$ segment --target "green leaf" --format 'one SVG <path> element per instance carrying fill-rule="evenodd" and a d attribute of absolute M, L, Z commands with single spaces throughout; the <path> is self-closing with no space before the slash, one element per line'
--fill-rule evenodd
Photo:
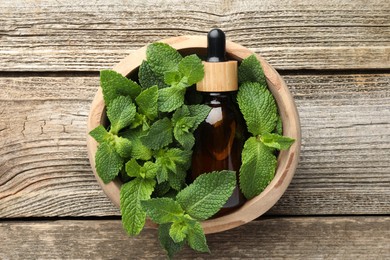
<path fill-rule="evenodd" d="M 168 180 L 169 176 L 169 169 L 166 167 L 164 167 L 160 164 L 161 163 L 156 161 L 156 163 L 159 167 L 159 169 L 157 173 L 157 182 L 159 183 L 166 182 Z"/>
<path fill-rule="evenodd" d="M 155 163 L 148 161 L 146 162 L 145 162 L 141 169 L 141 177 L 146 178 L 155 178 L 157 173 L 158 167 Z"/>
<path fill-rule="evenodd" d="M 193 117 L 196 119 L 192 130 L 195 131 L 198 126 L 198 125 L 206 119 L 209 114 L 212 108 L 206 105 L 189 105 L 188 108 L 190 112 L 191 117 Z"/>
<path fill-rule="evenodd" d="M 275 101 L 271 93 L 267 88 L 263 86 L 258 83 L 253 83 L 249 82 L 244 84 L 240 86 L 237 96 L 239 107 L 243 115 L 247 125 L 249 132 L 255 136 L 260 135 L 271 132 L 275 129 L 276 125 L 277 117 L 277 109 Z"/>
<path fill-rule="evenodd" d="M 204 252 L 210 252 L 209 247 L 208 249 L 206 238 L 202 227 L 200 223 L 196 221 L 190 229 L 189 227 L 187 239 L 188 237 L 188 243 L 191 248 L 197 251 Z"/>
<path fill-rule="evenodd" d="M 139 81 L 141 85 L 144 89 L 149 88 L 156 85 L 159 87 L 157 88 L 164 88 L 169 86 L 164 83 L 164 77 L 152 71 L 147 61 L 144 60 L 140 66 L 138 75 L 139 77 Z"/>
<path fill-rule="evenodd" d="M 181 80 L 183 76 L 182 75 L 179 71 L 168 71 L 164 73 L 164 82 L 169 85 L 173 85 L 179 83 Z"/>
<path fill-rule="evenodd" d="M 168 171 L 168 181 L 170 185 L 174 190 L 179 191 L 185 186 L 185 179 L 187 174 L 186 170 L 183 170 L 181 166 L 177 166 L 177 169 L 175 173 L 171 171 Z"/>
<path fill-rule="evenodd" d="M 127 175 L 131 177 L 141 177 L 140 175 L 141 167 L 135 159 L 134 158 L 132 159 L 126 163 L 125 168 Z"/>
<path fill-rule="evenodd" d="M 141 140 L 143 144 L 147 147 L 151 149 L 156 150 L 160 149 L 168 145 L 172 142 L 172 131 L 173 133 L 172 125 L 171 121 L 166 117 L 164 118 L 159 120 L 154 123 L 151 127 L 147 135 L 143 136 L 140 137 Z"/>
<path fill-rule="evenodd" d="M 189 111 L 189 106 L 185 105 L 182 105 L 182 106 L 175 110 L 175 111 L 172 116 L 172 122 L 174 125 L 180 120 L 185 117 L 187 117 L 191 116 L 190 109 Z"/>
<path fill-rule="evenodd" d="M 195 139 L 192 133 L 187 131 L 183 131 L 183 130 L 180 126 L 176 127 L 175 125 L 174 132 L 174 136 L 177 141 L 181 144 L 183 148 L 187 150 L 191 150 L 195 143 Z"/>
<path fill-rule="evenodd" d="M 211 109 L 207 106 L 199 105 L 189 106 L 183 105 L 175 111 L 172 117 L 172 121 L 174 126 L 174 131 L 173 131 L 175 139 L 187 150 L 192 149 L 195 142 L 195 139 L 192 133 L 195 130 L 199 123 L 203 121 L 208 114 Z"/>
<path fill-rule="evenodd" d="M 146 217 L 146 212 L 142 208 L 141 201 L 149 199 L 153 191 L 156 182 L 152 179 L 147 179 L 137 178 L 122 185 L 120 192 L 120 204 L 122 219 L 122 223 L 124 228 L 129 235 L 136 235 L 140 233 L 144 226 Z"/>
<path fill-rule="evenodd" d="M 261 136 L 260 139 L 263 143 L 265 145 L 269 147 L 275 148 L 279 150 L 285 150 L 289 149 L 292 144 L 293 144 L 295 140 L 291 138 L 275 134 L 268 133 Z"/>
<path fill-rule="evenodd" d="M 113 135 L 114 137 L 114 146 L 116 151 L 121 157 L 125 158 L 129 158 L 131 155 L 132 145 L 131 141 L 125 138 L 116 136 L 117 135 Z"/>
<path fill-rule="evenodd" d="M 254 54 L 253 54 L 243 60 L 240 65 L 238 69 L 238 74 L 239 84 L 241 84 L 245 82 L 257 82 L 265 86 L 267 86 L 266 78 L 263 71 L 262 67 L 260 63 Z"/>
<path fill-rule="evenodd" d="M 132 102 L 130 97 L 119 96 L 114 100 L 112 102 L 108 107 L 107 110 L 107 116 L 109 119 L 111 123 L 111 127 L 110 132 L 113 134 L 118 134 L 119 131 L 124 128 L 130 125 L 135 116 L 136 112 L 136 108 L 134 104 Z"/>
<path fill-rule="evenodd" d="M 138 112 L 146 116 L 151 120 L 154 120 L 158 115 L 158 88 L 157 86 L 153 86 L 143 91 L 139 94 L 135 100 L 138 106 Z"/>
<path fill-rule="evenodd" d="M 170 198 L 155 198 L 143 201 L 142 200 L 141 204 L 143 208 L 152 221 L 158 224 L 162 224 L 175 221 L 183 217 L 184 213 L 183 209 L 180 206 L 176 201 Z"/>
<path fill-rule="evenodd" d="M 164 181 L 166 182 L 158 183 L 156 186 L 154 191 L 154 195 L 151 196 L 153 197 L 167 197 L 165 196 L 170 190 L 170 185 L 168 181 Z"/>
<path fill-rule="evenodd" d="M 111 70 L 101 70 L 100 73 L 100 83 L 103 93 L 103 95 L 106 106 L 109 106 L 111 102 L 119 96 L 130 96 L 133 100 L 141 91 L 141 87 L 136 83 L 132 81 L 120 74 L 115 71 Z"/>
<path fill-rule="evenodd" d="M 184 240 L 187 236 L 189 227 L 188 228 L 188 224 L 184 221 L 174 221 L 169 231 L 169 234 L 175 243 L 178 243 L 184 241 Z"/>
<path fill-rule="evenodd" d="M 143 144 L 140 139 L 141 136 L 145 135 L 145 132 L 140 129 L 134 130 L 136 129 L 132 129 L 123 132 L 122 136 L 130 140 L 131 144 L 130 158 L 131 157 L 132 157 L 136 159 L 148 161 L 152 156 L 152 151 L 144 145 Z"/>
<path fill-rule="evenodd" d="M 278 115 L 276 126 L 275 130 L 274 131 L 276 134 L 283 135 L 283 129 L 282 120 L 280 115 Z"/>
<path fill-rule="evenodd" d="M 276 158 L 271 149 L 265 146 L 262 142 L 258 140 L 254 137 L 250 137 L 246 142 L 243 149 L 242 154 L 242 164 L 240 170 L 240 174 L 239 179 L 240 183 L 240 187 L 244 195 L 248 200 L 260 194 L 272 180 L 274 176 L 276 168 L 277 162 Z"/>
<path fill-rule="evenodd" d="M 95 157 L 96 170 L 99 176 L 106 184 L 113 180 L 116 177 L 123 166 L 123 160 L 120 156 L 115 150 L 112 146 L 105 142 L 102 142 L 98 147 Z"/>
<path fill-rule="evenodd" d="M 147 58 L 147 61 L 153 71 L 158 74 L 163 75 L 168 71 L 174 71 L 178 69 L 178 64 L 182 59 L 182 57 L 177 50 L 167 44 L 159 42 L 150 44 L 147 48 L 146 54 Z"/>
<path fill-rule="evenodd" d="M 110 141 L 111 137 L 111 136 L 107 131 L 102 125 L 100 125 L 96 127 L 96 128 L 89 132 L 89 135 L 93 137 L 98 143 L 101 143 L 106 141 Z"/>
<path fill-rule="evenodd" d="M 179 243 L 175 243 L 169 234 L 169 230 L 170 230 L 172 224 L 170 223 L 166 223 L 168 224 L 163 224 L 159 225 L 158 230 L 158 235 L 161 246 L 165 249 L 167 253 L 169 258 L 171 258 L 178 252 L 182 249 L 184 245 L 184 241 L 183 241 Z"/>
<path fill-rule="evenodd" d="M 155 155 L 156 159 L 156 163 L 159 167 L 157 174 L 157 179 L 159 183 L 166 181 L 168 178 L 168 173 L 171 172 L 176 175 L 177 174 L 184 169 L 185 172 L 190 166 L 192 151 L 187 150 L 183 150 L 176 148 L 169 149 L 162 149 Z"/>
<path fill-rule="evenodd" d="M 170 87 L 162 89 L 159 90 L 158 103 L 158 109 L 162 112 L 171 112 L 184 104 L 184 100 L 186 89 L 181 86 L 175 86 L 177 85 Z"/>
<path fill-rule="evenodd" d="M 183 76 L 187 77 L 187 85 L 192 85 L 202 80 L 204 76 L 204 67 L 202 63 L 201 59 L 198 58 L 196 54 L 195 54 L 184 57 L 181 61 L 178 66 L 179 71 Z"/>
<path fill-rule="evenodd" d="M 225 171 L 215 172 L 200 175 L 193 183 L 179 192 L 177 196 L 177 200 L 184 210 L 193 218 L 199 220 L 204 220 L 212 216 L 219 211 L 219 210 L 226 202 L 231 195 L 237 183 L 235 172 L 231 171 Z"/>
<path fill-rule="evenodd" d="M 143 166 L 140 166 L 137 161 L 133 158 L 131 160 L 127 162 L 125 166 L 128 176 L 133 177 L 147 178 L 151 179 L 155 177 L 157 172 L 158 168 L 156 164 L 150 161 L 145 162 Z"/>

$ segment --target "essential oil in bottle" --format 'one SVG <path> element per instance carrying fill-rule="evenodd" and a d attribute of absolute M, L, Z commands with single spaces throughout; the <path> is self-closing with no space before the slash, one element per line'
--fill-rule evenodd
<path fill-rule="evenodd" d="M 195 142 L 192 159 L 191 181 L 195 180 L 201 174 L 214 171 L 227 170 L 236 171 L 238 181 L 238 175 L 241 164 L 241 154 L 245 140 L 246 130 L 244 120 L 235 101 L 236 93 L 238 89 L 237 68 L 237 61 L 227 61 L 226 56 L 226 45 L 225 34 L 220 29 L 213 29 L 208 34 L 207 62 L 204 62 L 205 75 L 203 80 L 197 84 L 196 88 L 202 95 L 203 99 L 202 103 L 210 107 L 211 111 L 205 120 L 200 124 L 195 132 Z M 231 211 L 237 208 L 245 202 L 245 197 L 241 194 L 238 183 L 232 195 L 217 216 Z"/>

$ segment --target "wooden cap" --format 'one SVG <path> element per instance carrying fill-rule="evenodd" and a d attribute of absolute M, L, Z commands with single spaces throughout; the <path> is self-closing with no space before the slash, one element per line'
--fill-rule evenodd
<path fill-rule="evenodd" d="M 197 83 L 196 87 L 197 91 L 206 92 L 219 92 L 236 91 L 238 88 L 238 82 L 237 61 L 227 61 L 225 62 L 203 62 L 205 74 L 203 80 Z"/>

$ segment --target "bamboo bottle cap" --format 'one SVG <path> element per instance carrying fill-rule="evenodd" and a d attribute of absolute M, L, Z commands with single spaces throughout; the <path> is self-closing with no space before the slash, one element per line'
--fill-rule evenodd
<path fill-rule="evenodd" d="M 203 80 L 197 83 L 196 90 L 203 92 L 218 92 L 237 91 L 238 87 L 237 61 L 227 61 L 225 62 L 203 62 L 205 74 Z"/>
<path fill-rule="evenodd" d="M 226 40 L 225 35 L 223 31 L 219 29 L 214 29 L 209 32 L 207 37 L 208 41 L 207 54 L 207 61 L 203 62 L 205 75 L 202 81 L 198 82 L 196 87 L 197 91 L 206 92 L 219 92 L 236 91 L 238 88 L 238 82 L 237 61 L 227 61 L 225 56 L 226 52 Z"/>

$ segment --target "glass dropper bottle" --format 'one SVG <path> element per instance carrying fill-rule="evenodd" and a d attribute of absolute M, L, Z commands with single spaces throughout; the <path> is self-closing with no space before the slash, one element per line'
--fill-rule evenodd
<path fill-rule="evenodd" d="M 238 175 L 241 164 L 241 154 L 245 140 L 246 130 L 243 118 L 235 101 L 236 93 L 238 89 L 237 61 L 228 61 L 226 58 L 226 44 L 225 35 L 223 31 L 219 29 L 213 29 L 208 34 L 207 60 L 203 63 L 204 65 L 205 75 L 203 80 L 197 84 L 196 90 L 200 92 L 203 100 L 202 103 L 210 107 L 211 111 L 205 120 L 200 124 L 195 132 L 195 142 L 192 159 L 191 177 L 191 181 L 195 180 L 201 174 L 214 171 L 227 170 L 231 170 L 236 172 L 238 181 Z M 220 215 L 229 212 L 237 208 L 245 202 L 245 198 L 240 191 L 238 184 L 232 195 L 219 213 L 216 214 Z"/>

